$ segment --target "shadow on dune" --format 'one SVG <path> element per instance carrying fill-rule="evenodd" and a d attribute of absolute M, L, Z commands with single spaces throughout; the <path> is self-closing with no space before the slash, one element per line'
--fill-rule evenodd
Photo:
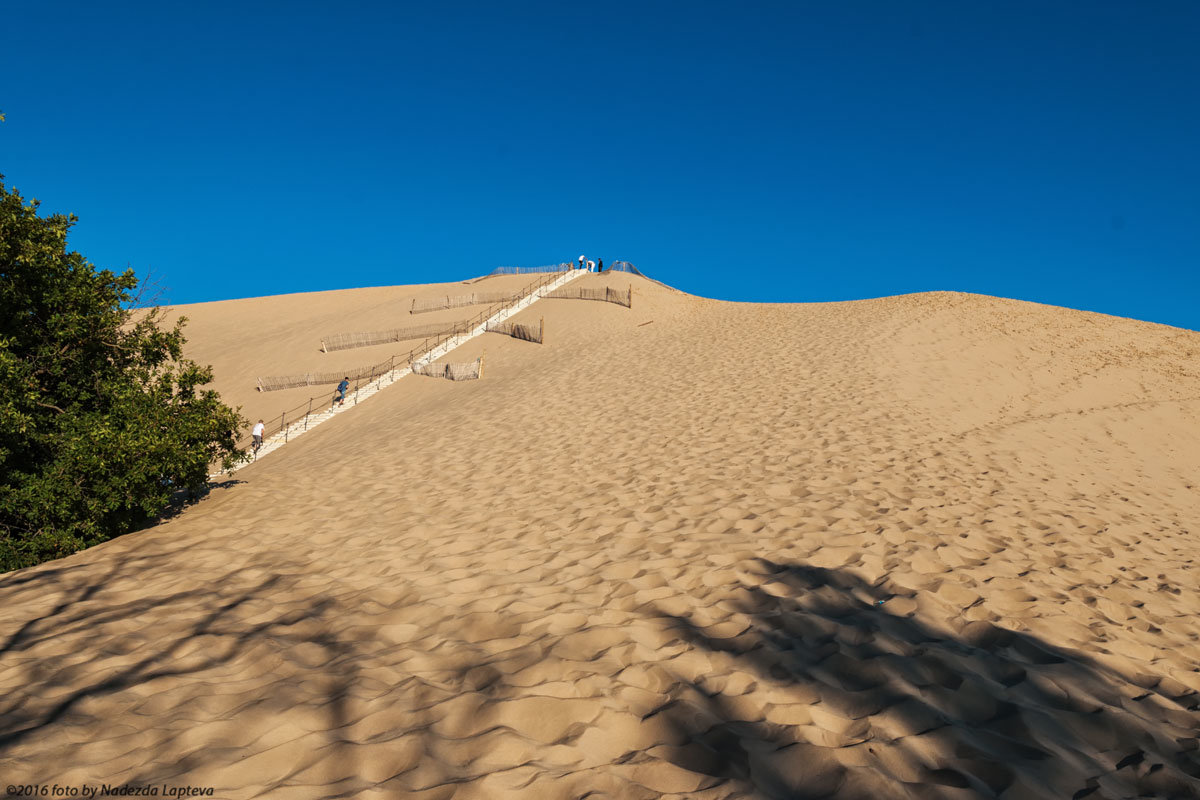
<path fill-rule="evenodd" d="M 201 489 L 195 492 L 185 489 L 178 490 L 172 493 L 165 508 L 158 516 L 147 521 L 137 530 L 141 530 L 158 525 L 167 520 L 178 516 L 188 509 L 217 491 L 229 490 L 247 482 L 227 476 L 223 476 L 215 480 L 211 480 Z"/>
<path fill-rule="evenodd" d="M 105 538 L 94 540 L 89 546 L 155 527 L 178 517 L 202 501 L 217 493 L 230 490 L 247 482 L 227 475 L 221 475 L 215 479 L 211 479 L 202 487 L 196 490 L 184 488 L 171 490 L 160 510 L 156 513 L 148 515 L 133 523 L 127 531 L 114 533 Z M 0 578 L 6 577 L 6 573 L 0 573 Z"/>
<path fill-rule="evenodd" d="M 232 568 L 215 581 L 189 585 L 177 591 L 131 591 L 126 599 L 112 594 L 112 587 L 163 570 L 178 570 L 178 553 L 162 553 L 116 560 L 104 571 L 91 564 L 37 568 L 0 577 L 0 602 L 28 602 L 52 592 L 62 597 L 43 612 L 35 612 L 0 641 L 0 661 L 9 690 L 0 698 L 0 766 L 36 765 L 39 771 L 67 769 L 90 762 L 85 747 L 108 738 L 124 742 L 105 749 L 115 753 L 139 753 L 124 771 L 113 765 L 107 773 L 130 785 L 166 782 L 225 759 L 219 752 L 244 748 L 288 722 L 287 713 L 304 708 L 313 729 L 326 731 L 322 756 L 337 759 L 350 777 L 356 773 L 353 749 L 340 736 L 351 720 L 347 706 L 360 679 L 359 658 L 373 647 L 339 635 L 335 602 L 300 590 L 294 602 L 283 602 L 297 586 L 296 578 L 251 565 Z M 234 735 L 205 733 L 203 742 L 193 730 L 198 722 L 215 718 L 235 719 Z M 282 783 L 302 768 L 297 765 L 271 778 L 264 774 L 262 784 Z M 219 710 L 206 707 L 215 698 L 226 706 Z M 292 738 L 308 732 L 297 728 Z M 53 771 L 39 777 L 55 779 Z"/>
<path fill-rule="evenodd" d="M 686 770 L 711 776 L 718 793 L 766 798 L 1037 798 L 1200 797 L 1200 696 L 1167 678 L 1120 675 L 1082 654 L 983 622 L 944 624 L 905 613 L 902 589 L 866 583 L 847 572 L 760 560 L 741 585 L 721 590 L 731 619 L 705 629 L 681 614 L 648 608 L 670 628 L 675 649 L 704 657 L 658 663 L 669 673 L 668 701 L 643 716 L 673 733 L 666 744 L 622 755 L 622 764 L 664 759 Z M 0 577 L 0 602 L 32 603 L 52 592 L 62 598 L 30 614 L 0 642 L 6 693 L 0 700 L 0 772 L 102 763 L 126 785 L 219 778 L 225 787 L 318 785 L 331 796 L 351 794 L 373 785 L 361 777 L 375 767 L 358 754 L 354 722 L 393 687 L 367 677 L 363 668 L 386 649 L 368 626 L 346 629 L 336 602 L 295 575 L 252 563 L 230 567 L 217 581 L 175 583 L 163 591 L 136 587 L 138 578 L 179 563 L 172 543 L 156 554 L 120 559 L 103 571 L 96 564 L 60 565 Z M 497 656 L 458 647 L 436 657 L 451 686 L 501 699 L 512 689 L 503 676 L 546 659 L 547 641 L 503 653 L 505 670 L 489 665 Z M 281 763 L 271 750 L 302 738 L 310 760 Z M 457 766 L 436 786 L 453 793 Z M 403 735 L 430 737 L 427 721 Z M 376 733 L 390 739 L 399 735 L 389 726 Z"/>
<path fill-rule="evenodd" d="M 670 702 L 656 711 L 688 743 L 667 757 L 680 767 L 745 784 L 759 797 L 1043 797 L 1047 798 L 1200 797 L 1200 757 L 1195 736 L 1200 729 L 1200 695 L 1176 683 L 1151 676 L 1121 676 L 1079 653 L 1056 648 L 1032 635 L 1002 629 L 984 621 L 965 623 L 955 632 L 888 609 L 907 591 L 871 585 L 845 572 L 759 560 L 762 581 L 733 588 L 728 605 L 748 618 L 750 627 L 726 639 L 711 635 L 685 617 L 661 612 L 682 640 L 710 656 L 717 678 L 678 679 Z"/>

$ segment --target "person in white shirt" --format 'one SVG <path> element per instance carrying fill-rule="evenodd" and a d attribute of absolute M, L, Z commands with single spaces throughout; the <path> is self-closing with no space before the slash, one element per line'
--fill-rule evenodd
<path fill-rule="evenodd" d="M 589 259 L 586 263 L 587 263 L 587 269 L 590 273 L 595 271 L 595 261 Z"/>
<path fill-rule="evenodd" d="M 584 255 L 580 255 L 578 259 L 579 264 L 579 268 L 582 269 L 584 268 L 585 257 Z"/>
<path fill-rule="evenodd" d="M 261 418 L 254 426 L 252 430 L 253 451 L 257 453 L 258 449 L 262 446 L 265 427 L 263 420 Z"/>

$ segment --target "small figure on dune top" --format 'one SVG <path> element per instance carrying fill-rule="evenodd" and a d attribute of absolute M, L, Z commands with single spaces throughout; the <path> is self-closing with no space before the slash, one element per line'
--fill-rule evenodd
<path fill-rule="evenodd" d="M 336 393 L 331 408 L 335 405 L 339 406 L 344 406 L 346 393 L 350 385 L 348 375 L 337 385 Z"/>

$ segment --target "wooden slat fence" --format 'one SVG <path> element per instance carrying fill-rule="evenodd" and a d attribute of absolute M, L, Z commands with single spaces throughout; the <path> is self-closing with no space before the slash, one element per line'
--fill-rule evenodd
<path fill-rule="evenodd" d="M 533 267 L 522 267 L 506 266 L 498 267 L 487 276 L 541 273 L 560 273 L 574 269 L 575 265 L 569 262 L 563 262 L 558 264 Z"/>
<path fill-rule="evenodd" d="M 412 369 L 414 374 L 432 377 L 438 377 L 454 381 L 473 380 L 482 377 L 483 361 L 482 357 L 471 362 L 438 362 L 419 365 L 413 365 Z"/>
<path fill-rule="evenodd" d="M 578 299 L 602 301 L 618 304 L 631 309 L 632 289 L 631 285 L 627 290 L 617 290 L 610 287 L 597 288 L 587 287 L 564 286 L 546 295 L 547 298 L 562 299 Z"/>
<path fill-rule="evenodd" d="M 476 292 L 464 295 L 427 298 L 413 298 L 410 314 L 415 314 L 473 305 L 515 302 L 523 297 L 524 293 L 494 292 Z"/>
<path fill-rule="evenodd" d="M 392 369 L 396 359 L 392 357 L 385 361 L 377 364 L 350 368 L 337 371 L 315 372 L 295 375 L 262 377 L 258 379 L 260 391 L 273 391 L 312 385 L 336 384 L 345 378 L 355 381 L 363 379 L 372 379 L 376 376 L 384 374 Z"/>
<path fill-rule="evenodd" d="M 541 344 L 544 340 L 544 317 L 536 325 L 506 321 L 489 323 L 485 329 L 489 332 L 501 333 L 522 340 Z"/>
<path fill-rule="evenodd" d="M 420 339 L 444 335 L 454 335 L 468 331 L 468 320 L 460 322 L 445 322 L 376 331 L 331 334 L 322 338 L 322 351 L 329 352 L 371 346 L 381 344 Z"/>

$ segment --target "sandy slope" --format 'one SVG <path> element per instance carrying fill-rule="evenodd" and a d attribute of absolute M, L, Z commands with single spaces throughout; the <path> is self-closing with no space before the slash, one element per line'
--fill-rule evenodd
<path fill-rule="evenodd" d="M 583 301 L 545 300 L 524 314 L 547 319 L 544 347 L 489 334 L 463 348 L 464 361 L 487 347 L 488 376 L 470 384 L 413 377 L 256 464 L 182 517 L 70 558 L 0 578 L 1 773 L 7 782 L 211 784 L 222 797 L 934 797 L 1200 797 L 1200 586 L 1197 477 L 1200 473 L 1200 333 L 1049 307 L 950 292 L 822 305 L 750 305 L 701 300 L 634 278 L 634 309 Z M 226 314 L 225 304 L 192 312 L 208 358 L 230 375 L 260 357 L 201 319 L 267 319 L 285 301 L 271 297 Z M 295 329 L 276 321 L 279 342 L 320 337 L 325 298 L 289 298 Z M 373 307 L 390 289 L 345 295 Z M 231 382 L 228 396 L 249 404 L 243 382 Z"/>
<path fill-rule="evenodd" d="M 410 315 L 412 299 L 486 292 L 520 292 L 538 279 L 538 275 L 492 277 L 454 283 L 331 291 L 176 306 L 170 310 L 169 320 L 186 315 L 185 335 L 188 340 L 188 356 L 200 363 L 214 366 L 213 388 L 252 421 L 262 418 L 273 419 L 317 396 L 322 404 L 332 397 L 334 386 L 313 386 L 263 393 L 256 391 L 257 377 L 335 371 L 385 362 L 390 356 L 404 354 L 421 343 L 417 340 L 325 353 L 321 349 L 322 337 L 329 334 L 383 330 L 470 319 L 488 307 L 480 305 Z"/>

